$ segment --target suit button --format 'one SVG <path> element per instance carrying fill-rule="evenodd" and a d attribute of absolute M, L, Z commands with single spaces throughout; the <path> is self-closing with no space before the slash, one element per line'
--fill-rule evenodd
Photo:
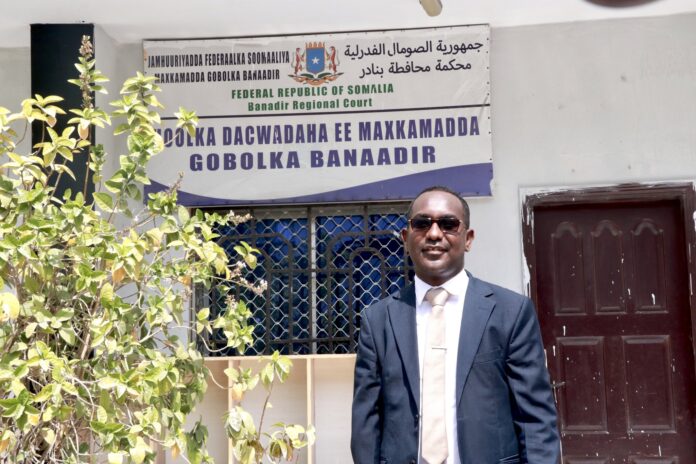
<path fill-rule="evenodd" d="M 416 464 L 416 460 L 412 460 L 408 463 L 411 464 Z"/>

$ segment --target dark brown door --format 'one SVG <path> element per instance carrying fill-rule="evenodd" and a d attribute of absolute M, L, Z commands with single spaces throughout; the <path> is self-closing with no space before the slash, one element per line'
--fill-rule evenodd
<path fill-rule="evenodd" d="M 533 209 L 533 226 L 528 228 L 533 236 L 533 255 L 533 295 L 538 308 L 549 368 L 555 387 L 565 464 L 625 463 L 630 464 L 696 463 L 696 387 L 691 325 L 690 292 L 684 213 L 679 201 L 667 201 L 540 205 Z"/>

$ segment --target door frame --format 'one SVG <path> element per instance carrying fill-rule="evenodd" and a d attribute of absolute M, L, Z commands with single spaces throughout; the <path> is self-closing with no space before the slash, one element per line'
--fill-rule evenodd
<path fill-rule="evenodd" d="M 535 193 L 530 189 L 525 189 L 522 193 L 522 218 L 523 252 L 526 266 L 525 270 L 529 278 L 529 297 L 538 302 L 536 274 L 531 271 L 537 267 L 534 240 L 534 212 L 538 208 L 560 205 L 581 204 L 599 204 L 605 202 L 626 205 L 655 201 L 676 200 L 680 205 L 683 221 L 685 240 L 685 252 L 689 277 L 689 302 L 690 306 L 692 351 L 694 358 L 694 372 L 696 372 L 696 183 L 686 182 L 668 182 L 664 183 L 641 183 L 621 184 L 610 186 L 579 188 L 564 188 L 539 190 Z"/>

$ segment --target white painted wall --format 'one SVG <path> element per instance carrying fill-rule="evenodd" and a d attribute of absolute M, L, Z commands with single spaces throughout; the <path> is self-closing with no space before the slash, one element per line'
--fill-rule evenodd
<path fill-rule="evenodd" d="M 111 80 L 104 84 L 108 94 L 96 93 L 95 104 L 109 113 L 114 109 L 109 103 L 120 98 L 120 92 L 123 82 L 128 78 L 134 76 L 137 71 L 142 70 L 142 47 L 138 44 L 123 45 L 118 43 L 104 31 L 102 27 L 95 25 L 95 46 L 96 68 Z M 118 168 L 119 156 L 127 151 L 126 137 L 124 133 L 117 137 L 113 136 L 114 128 L 124 121 L 112 120 L 112 125 L 101 129 L 97 128 L 96 137 L 97 143 L 102 144 L 106 152 L 111 155 L 105 164 L 104 177 L 106 181 Z"/>
<path fill-rule="evenodd" d="M 520 291 L 523 287 L 520 202 L 519 189 L 556 186 L 578 187 L 613 183 L 696 179 L 696 14 L 658 18 L 602 21 L 528 27 L 493 29 L 491 41 L 491 69 L 494 178 L 492 198 L 472 200 L 472 220 L 477 236 L 466 266 L 479 276 Z"/>
<path fill-rule="evenodd" d="M 100 26 L 95 25 L 94 45 L 96 62 L 95 67 L 111 80 L 103 84 L 108 94 L 99 93 L 95 94 L 95 105 L 107 111 L 111 110 L 109 102 L 117 100 L 122 81 L 120 70 L 118 64 L 120 53 L 119 46 Z M 118 155 L 126 149 L 126 143 L 117 139 L 112 135 L 115 125 L 96 129 L 96 142 L 103 145 L 106 152 L 113 155 L 106 161 L 104 177 L 108 178 L 117 169 Z"/>
<path fill-rule="evenodd" d="M 14 112 L 20 111 L 22 101 L 31 96 L 30 53 L 30 48 L 0 48 L 0 106 L 4 107 Z M 16 151 L 23 154 L 28 153 L 31 148 L 31 134 L 28 128 L 23 143 L 19 144 Z M 15 130 L 19 131 L 25 129 L 21 126 L 15 125 Z"/>

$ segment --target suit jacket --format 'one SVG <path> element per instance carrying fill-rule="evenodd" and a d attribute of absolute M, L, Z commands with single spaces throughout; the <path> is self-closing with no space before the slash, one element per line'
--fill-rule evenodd
<path fill-rule="evenodd" d="M 462 464 L 491 464 L 506 463 L 557 464 L 560 456 L 555 406 L 548 375 L 538 322 L 533 304 L 529 298 L 470 276 L 465 299 L 457 358 L 456 386 L 457 410 L 457 442 Z M 416 323 L 415 285 L 410 285 L 398 293 L 376 303 L 363 312 L 356 361 L 352 421 L 351 450 L 355 464 L 414 464 L 418 462 L 419 412 L 419 374 Z"/>

